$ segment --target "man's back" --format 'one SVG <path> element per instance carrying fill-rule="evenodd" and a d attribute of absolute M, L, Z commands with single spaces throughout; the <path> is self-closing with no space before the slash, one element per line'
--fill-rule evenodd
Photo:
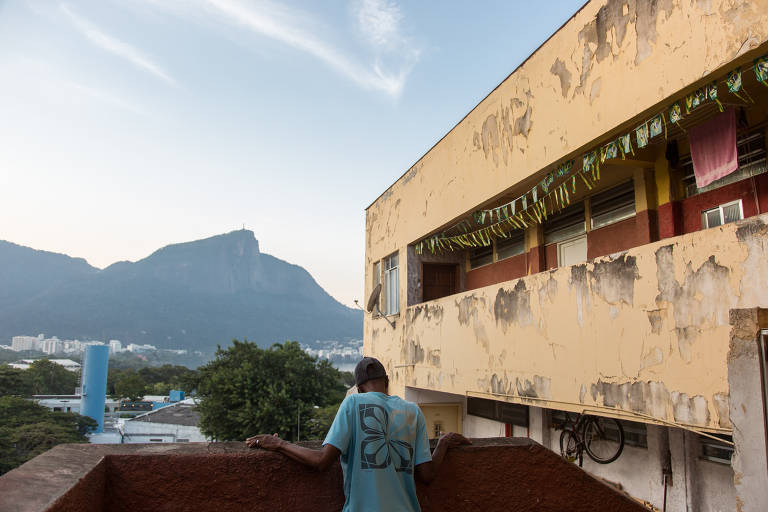
<path fill-rule="evenodd" d="M 414 479 L 414 467 L 431 460 L 424 417 L 417 405 L 397 397 L 377 392 L 349 395 L 342 403 L 324 443 L 334 445 L 341 453 L 341 463 L 344 474 L 344 488 L 346 499 L 344 512 L 371 511 L 420 511 L 416 495 Z"/>

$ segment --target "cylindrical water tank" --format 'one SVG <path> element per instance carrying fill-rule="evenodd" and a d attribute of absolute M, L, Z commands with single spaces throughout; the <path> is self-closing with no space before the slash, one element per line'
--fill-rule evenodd
<path fill-rule="evenodd" d="M 82 369 L 81 414 L 92 418 L 98 422 L 98 426 L 95 432 L 103 432 L 106 387 L 108 366 L 109 347 L 105 345 L 90 345 L 86 347 Z"/>

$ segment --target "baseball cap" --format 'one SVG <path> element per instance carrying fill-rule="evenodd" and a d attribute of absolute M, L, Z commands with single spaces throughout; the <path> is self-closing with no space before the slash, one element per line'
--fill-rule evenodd
<path fill-rule="evenodd" d="M 358 386 L 370 380 L 379 378 L 386 377 L 386 371 L 383 365 L 378 359 L 371 357 L 364 357 L 357 365 L 354 372 L 356 384 Z"/>

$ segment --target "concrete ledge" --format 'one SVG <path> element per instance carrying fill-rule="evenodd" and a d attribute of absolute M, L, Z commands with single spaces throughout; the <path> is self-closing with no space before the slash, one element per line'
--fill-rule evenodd
<path fill-rule="evenodd" d="M 0 478 L 0 512 L 128 511 L 141 504 L 142 509 L 160 511 L 338 511 L 344 504 L 341 469 L 338 464 L 323 472 L 316 472 L 278 454 L 257 450 L 249 450 L 241 443 L 184 443 L 180 444 L 122 445 L 60 445 Z M 450 450 L 437 480 L 429 486 L 418 486 L 419 499 L 424 512 L 489 510 L 584 511 L 590 510 L 635 511 L 646 510 L 634 501 L 528 438 L 473 439 L 473 445 Z"/>

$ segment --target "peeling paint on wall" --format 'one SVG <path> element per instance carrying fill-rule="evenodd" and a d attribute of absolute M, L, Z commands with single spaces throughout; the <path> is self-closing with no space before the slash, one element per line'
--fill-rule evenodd
<path fill-rule="evenodd" d="M 566 99 L 571 86 L 572 73 L 565 67 L 565 62 L 558 58 L 557 58 L 550 69 L 551 73 L 559 78 L 560 82 L 562 97 Z"/>
<path fill-rule="evenodd" d="M 506 333 L 509 328 L 514 325 L 525 326 L 531 324 L 530 292 L 526 288 L 526 283 L 522 280 L 518 280 L 513 290 L 509 291 L 499 287 L 494 304 L 494 315 L 497 325 L 501 326 L 502 330 Z"/>
<path fill-rule="evenodd" d="M 635 281 L 640 278 L 636 263 L 636 258 L 625 253 L 617 258 L 595 262 L 593 267 L 589 274 L 592 292 L 603 298 L 608 304 L 615 305 L 625 304 L 630 306 L 634 305 L 634 291 Z"/>
<path fill-rule="evenodd" d="M 471 324 L 476 342 L 481 345 L 486 352 L 489 350 L 489 339 L 484 325 L 479 319 L 479 308 L 486 308 L 486 303 L 484 298 L 479 298 L 474 295 L 470 295 L 456 302 L 458 312 L 458 321 L 460 325 L 469 326 Z"/>

